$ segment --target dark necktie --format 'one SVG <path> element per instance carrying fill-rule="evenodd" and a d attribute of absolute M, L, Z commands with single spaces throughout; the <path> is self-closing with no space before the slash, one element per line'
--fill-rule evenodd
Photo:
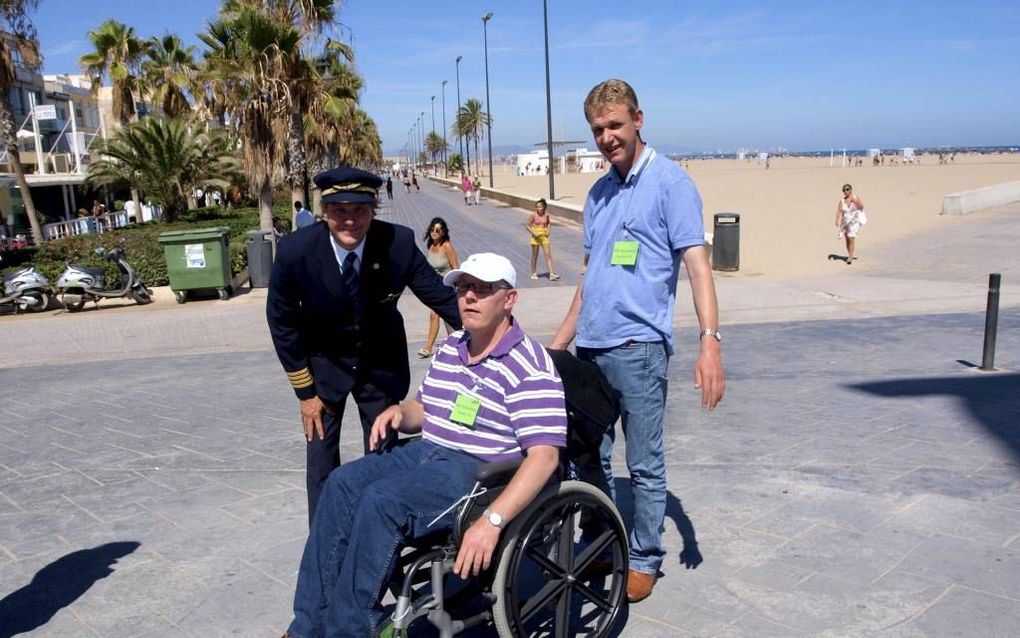
<path fill-rule="evenodd" d="M 362 309 L 361 298 L 359 292 L 359 287 L 358 274 L 355 268 L 355 264 L 357 260 L 357 255 L 353 252 L 349 252 L 345 258 L 342 269 L 342 277 L 344 285 L 348 293 L 354 302 L 356 315 L 360 315 Z"/>

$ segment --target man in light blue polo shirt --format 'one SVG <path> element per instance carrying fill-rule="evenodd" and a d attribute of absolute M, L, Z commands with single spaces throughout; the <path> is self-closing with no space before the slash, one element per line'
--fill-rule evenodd
<path fill-rule="evenodd" d="M 576 335 L 578 357 L 595 362 L 621 398 L 621 427 L 626 438 L 626 457 L 634 496 L 635 516 L 630 536 L 630 568 L 627 584 L 628 599 L 635 603 L 650 595 L 665 555 L 662 543 L 666 497 L 663 421 L 667 392 L 667 364 L 674 351 L 672 322 L 681 260 L 687 269 L 700 329 L 700 351 L 695 368 L 695 387 L 701 389 L 701 406 L 713 409 L 722 398 L 725 386 L 716 298 L 710 263 L 704 241 L 701 199 L 691 178 L 677 165 L 645 144 L 639 133 L 644 121 L 634 90 L 622 80 L 607 80 L 591 90 L 583 106 L 597 146 L 613 168 L 590 189 L 584 212 L 585 278 L 577 290 L 569 311 L 550 346 L 565 350 Z M 614 497 L 611 462 L 615 430 L 608 430 L 601 448 L 603 487 Z"/>
<path fill-rule="evenodd" d="M 296 230 L 309 226 L 315 223 L 315 218 L 312 212 L 303 206 L 302 201 L 295 201 L 293 205 L 295 210 L 293 229 Z"/>

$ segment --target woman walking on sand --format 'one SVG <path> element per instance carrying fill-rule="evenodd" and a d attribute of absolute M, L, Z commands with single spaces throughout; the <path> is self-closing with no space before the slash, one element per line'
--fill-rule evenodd
<path fill-rule="evenodd" d="M 852 185 L 844 184 L 842 188 L 842 197 L 837 205 L 835 221 L 839 239 L 845 239 L 848 254 L 846 264 L 851 266 L 854 259 L 855 241 L 861 227 L 867 223 L 867 219 L 862 200 L 853 194 Z"/>
<path fill-rule="evenodd" d="M 431 222 L 423 238 L 427 246 L 426 256 L 429 263 L 441 277 L 451 270 L 459 267 L 459 260 L 455 249 L 451 241 L 447 224 L 443 218 L 437 216 Z M 429 318 L 429 327 L 426 345 L 417 352 L 419 357 L 424 358 L 431 357 L 438 334 L 440 318 L 433 310 Z M 447 334 L 451 332 L 450 326 L 447 324 Z"/>
<path fill-rule="evenodd" d="M 525 225 L 530 235 L 531 257 L 531 279 L 538 279 L 537 270 L 537 260 L 540 245 L 544 253 L 550 281 L 560 280 L 560 276 L 554 272 L 550 238 L 551 219 L 547 212 L 547 204 L 545 199 L 539 199 L 535 205 L 535 210 L 529 218 Z"/>

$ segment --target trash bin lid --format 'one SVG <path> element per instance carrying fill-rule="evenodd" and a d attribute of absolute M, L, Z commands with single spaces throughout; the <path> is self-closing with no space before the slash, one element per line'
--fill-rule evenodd
<path fill-rule="evenodd" d="M 246 231 L 245 234 L 250 240 L 255 240 L 266 239 L 264 238 L 273 231 L 257 230 L 253 230 L 251 231 Z"/>
<path fill-rule="evenodd" d="M 212 228 L 205 228 L 164 232 L 159 235 L 159 243 L 175 243 L 185 241 L 199 241 L 218 240 L 223 237 L 228 236 L 230 231 L 229 227 L 214 227 Z"/>
<path fill-rule="evenodd" d="M 719 224 L 721 220 L 726 223 L 739 223 L 740 218 L 740 214 L 736 213 L 728 212 L 726 213 L 718 213 L 714 215 L 714 222 Z"/>

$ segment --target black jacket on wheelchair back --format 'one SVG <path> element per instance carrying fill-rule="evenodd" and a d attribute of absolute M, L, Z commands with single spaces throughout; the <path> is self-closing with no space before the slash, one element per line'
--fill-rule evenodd
<path fill-rule="evenodd" d="M 550 350 L 549 353 L 563 381 L 568 422 L 568 457 L 575 460 L 583 454 L 597 453 L 605 433 L 615 423 L 620 413 L 618 395 L 596 364 L 579 359 L 567 350 Z"/>

